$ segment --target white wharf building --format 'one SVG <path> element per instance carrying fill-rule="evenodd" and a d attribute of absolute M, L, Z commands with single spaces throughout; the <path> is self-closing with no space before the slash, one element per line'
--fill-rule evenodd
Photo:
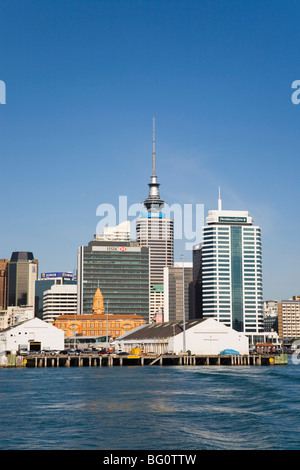
<path fill-rule="evenodd" d="M 248 354 L 249 350 L 248 339 L 246 335 L 229 328 L 213 319 L 197 319 L 186 321 L 184 329 L 182 322 L 168 322 L 145 325 L 137 328 L 115 339 L 115 348 L 122 351 L 129 352 L 134 348 L 140 348 L 145 353 L 149 353 L 162 354 L 166 353 L 179 354 L 183 352 L 189 351 L 193 354 L 204 355 L 219 355 L 223 350 L 230 349 L 242 354 Z"/>

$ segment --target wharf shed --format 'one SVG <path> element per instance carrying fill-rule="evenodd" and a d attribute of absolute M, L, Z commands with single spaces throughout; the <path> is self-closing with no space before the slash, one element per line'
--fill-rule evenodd
<path fill-rule="evenodd" d="M 189 320 L 185 322 L 185 328 L 182 321 L 178 322 L 168 322 L 152 324 L 148 324 L 137 328 L 115 339 L 115 349 L 120 351 L 129 352 L 134 348 L 140 348 L 145 353 L 152 352 L 158 354 L 170 353 L 177 354 L 188 351 L 192 354 L 203 355 L 218 355 L 223 349 L 233 349 L 237 351 L 241 354 L 249 354 L 249 339 L 244 333 L 238 332 L 220 322 L 210 318 L 205 319 Z"/>
<path fill-rule="evenodd" d="M 5 329 L 0 332 L 0 352 L 7 350 L 16 352 L 20 350 L 25 351 L 48 349 L 60 350 L 64 348 L 64 332 L 50 324 L 36 317 L 35 318 L 21 322 L 9 328 Z"/>

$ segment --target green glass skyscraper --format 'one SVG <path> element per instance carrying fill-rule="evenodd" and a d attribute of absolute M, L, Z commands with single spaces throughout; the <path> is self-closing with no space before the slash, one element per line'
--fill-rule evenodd
<path fill-rule="evenodd" d="M 133 314 L 141 316 L 148 322 L 149 316 L 149 252 L 148 248 L 140 246 L 137 242 L 127 241 L 101 241 L 93 240 L 86 246 L 79 247 L 78 252 L 77 284 L 78 314 L 92 314 L 93 300 L 97 287 L 100 287 L 104 300 L 105 312 L 111 314 L 124 314 L 131 315 Z"/>
<path fill-rule="evenodd" d="M 204 317 L 212 317 L 237 331 L 252 334 L 263 332 L 262 262 L 261 228 L 253 225 L 253 221 L 248 212 L 242 211 L 230 211 L 222 210 L 222 203 L 219 195 L 218 210 L 208 211 L 207 224 L 203 229 L 202 260 L 202 305 Z"/>

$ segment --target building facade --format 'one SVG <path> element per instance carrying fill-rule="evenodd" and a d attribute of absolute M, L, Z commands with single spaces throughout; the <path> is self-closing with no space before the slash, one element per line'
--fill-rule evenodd
<path fill-rule="evenodd" d="M 93 240 L 86 246 L 79 247 L 78 252 L 77 286 L 78 288 L 78 307 L 77 314 L 91 314 L 93 307 L 93 301 L 96 288 L 100 287 L 104 300 L 104 305 L 109 311 L 109 313 L 116 315 L 138 315 L 148 321 L 149 315 L 149 249 L 146 247 L 141 247 L 137 242 L 127 241 L 99 241 Z"/>
<path fill-rule="evenodd" d="M 96 346 L 101 346 L 105 342 L 107 347 L 110 341 L 121 335 L 133 329 L 141 326 L 145 324 L 145 319 L 137 315 L 123 315 L 125 314 L 115 315 L 110 314 L 105 310 L 103 294 L 98 286 L 94 296 L 92 310 L 92 314 L 76 315 L 62 315 L 56 318 L 53 324 L 58 328 L 64 331 L 65 337 L 65 343 L 70 345 L 75 343 L 82 346 L 88 347 L 91 345 Z"/>
<path fill-rule="evenodd" d="M 93 337 L 97 339 L 96 343 L 104 343 L 107 337 L 108 342 L 113 339 L 145 324 L 145 319 L 137 315 L 128 315 L 94 314 L 86 315 L 87 314 L 79 316 L 75 315 L 63 315 L 56 318 L 53 325 L 64 331 L 66 342 L 70 339 L 75 338 L 77 344 L 84 342 L 89 343 Z M 70 345 L 73 341 L 69 341 Z"/>
<path fill-rule="evenodd" d="M 130 223 L 129 221 L 125 221 L 114 227 L 106 227 L 108 226 L 103 227 L 103 232 L 98 234 L 99 233 L 95 234 L 94 239 L 97 241 L 130 241 Z"/>
<path fill-rule="evenodd" d="M 278 301 L 274 300 L 263 301 L 263 311 L 264 327 L 264 331 L 274 331 L 278 332 Z"/>
<path fill-rule="evenodd" d="M 183 263 L 177 262 L 171 267 L 164 267 L 164 321 L 183 321 L 183 314 L 186 320 L 193 318 L 193 270 L 192 263 Z M 184 284 L 184 290 L 183 287 L 183 282 Z"/>
<path fill-rule="evenodd" d="M 219 196 L 218 210 L 209 211 L 206 221 L 207 225 L 203 228 L 202 261 L 202 299 L 203 317 L 207 318 L 211 317 L 240 332 L 244 332 L 253 335 L 263 332 L 262 265 L 262 255 L 261 228 L 253 225 L 253 221 L 248 212 L 242 211 L 230 211 L 222 210 L 222 204 Z"/>
<path fill-rule="evenodd" d="M 8 281 L 7 302 L 7 306 L 34 306 L 35 298 L 35 282 L 38 276 L 38 260 L 35 260 L 32 252 L 13 252 L 10 260 L 7 266 L 8 268 Z"/>
<path fill-rule="evenodd" d="M 140 246 L 149 248 L 149 261 L 150 265 L 149 280 L 149 294 L 150 298 L 149 313 L 149 321 L 151 322 L 158 313 L 163 315 L 164 301 L 164 295 L 158 287 L 162 287 L 164 283 L 164 267 L 173 265 L 174 256 L 173 227 L 173 220 L 165 218 L 165 214 L 152 212 L 143 214 L 136 220 L 136 237 Z"/>
<path fill-rule="evenodd" d="M 77 285 L 71 284 L 53 284 L 49 289 L 44 291 L 43 296 L 43 320 L 49 323 L 53 323 L 56 318 L 61 315 L 75 315 L 77 312 Z"/>
<path fill-rule="evenodd" d="M 101 288 L 97 288 L 93 301 L 93 314 L 104 314 L 105 310 L 104 305 L 104 301 L 102 293 L 100 289 Z"/>
<path fill-rule="evenodd" d="M 17 307 L 11 306 L 4 310 L 0 310 L 0 331 L 11 327 L 17 324 L 30 319 L 34 318 L 34 308 L 30 306 L 26 307 Z"/>
<path fill-rule="evenodd" d="M 203 302 L 202 297 L 202 243 L 193 246 L 193 308 L 192 310 L 193 318 L 202 318 L 203 314 L 203 310 L 202 306 Z"/>
<path fill-rule="evenodd" d="M 54 350 L 62 350 L 64 347 L 64 332 L 38 318 L 34 318 L 13 326 L 0 332 L 0 351 L 21 351 L 19 350 L 25 351 L 49 349 Z"/>
<path fill-rule="evenodd" d="M 8 269 L 7 267 L 10 260 L 8 259 L 0 259 L 0 309 L 6 309 L 7 305 L 7 279 Z"/>
<path fill-rule="evenodd" d="M 52 272 L 48 273 L 42 273 L 41 278 L 35 282 L 35 303 L 34 308 L 35 316 L 43 320 L 43 310 L 44 292 L 51 289 L 51 285 L 61 285 L 65 284 L 72 285 L 77 285 L 77 281 L 73 280 L 73 274 L 70 272 Z"/>
<path fill-rule="evenodd" d="M 147 212 L 141 214 L 136 223 L 136 238 L 140 246 L 149 248 L 150 271 L 149 288 L 150 300 L 149 319 L 150 323 L 157 315 L 162 315 L 164 306 L 164 298 L 161 292 L 155 286 L 163 286 L 164 280 L 164 267 L 173 265 L 174 259 L 174 221 L 166 216 L 162 211 L 165 203 L 160 197 L 159 190 L 159 185 L 156 174 L 155 130 L 153 126 L 152 173 L 151 180 L 149 184 L 149 194 L 147 198 L 143 203 Z"/>
<path fill-rule="evenodd" d="M 293 296 L 293 298 L 289 300 L 284 300 L 278 301 L 278 334 L 280 339 L 283 344 L 291 344 L 293 340 L 300 338 L 300 296 Z"/>
<path fill-rule="evenodd" d="M 118 338 L 115 343 L 117 349 L 127 352 L 129 352 L 134 348 L 140 348 L 143 353 L 151 352 L 157 354 L 171 353 L 178 354 L 188 351 L 192 354 L 205 355 L 218 355 L 225 349 L 233 349 L 241 354 L 248 354 L 249 350 L 248 339 L 245 334 L 236 331 L 213 319 L 198 319 L 194 320 L 186 321 L 184 330 L 182 322 L 166 322 L 159 324 L 151 324 L 132 331 Z"/>

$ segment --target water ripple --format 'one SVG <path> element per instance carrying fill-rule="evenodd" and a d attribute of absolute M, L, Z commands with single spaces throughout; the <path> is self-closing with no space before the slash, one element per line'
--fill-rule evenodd
<path fill-rule="evenodd" d="M 292 364 L 287 366 L 269 367 L 228 366 L 137 367 L 46 369 L 20 370 L 0 369 L 0 386 L 1 420 L 0 449 L 159 449 L 178 449 L 178 442 L 185 449 L 300 449 L 300 369 Z"/>

